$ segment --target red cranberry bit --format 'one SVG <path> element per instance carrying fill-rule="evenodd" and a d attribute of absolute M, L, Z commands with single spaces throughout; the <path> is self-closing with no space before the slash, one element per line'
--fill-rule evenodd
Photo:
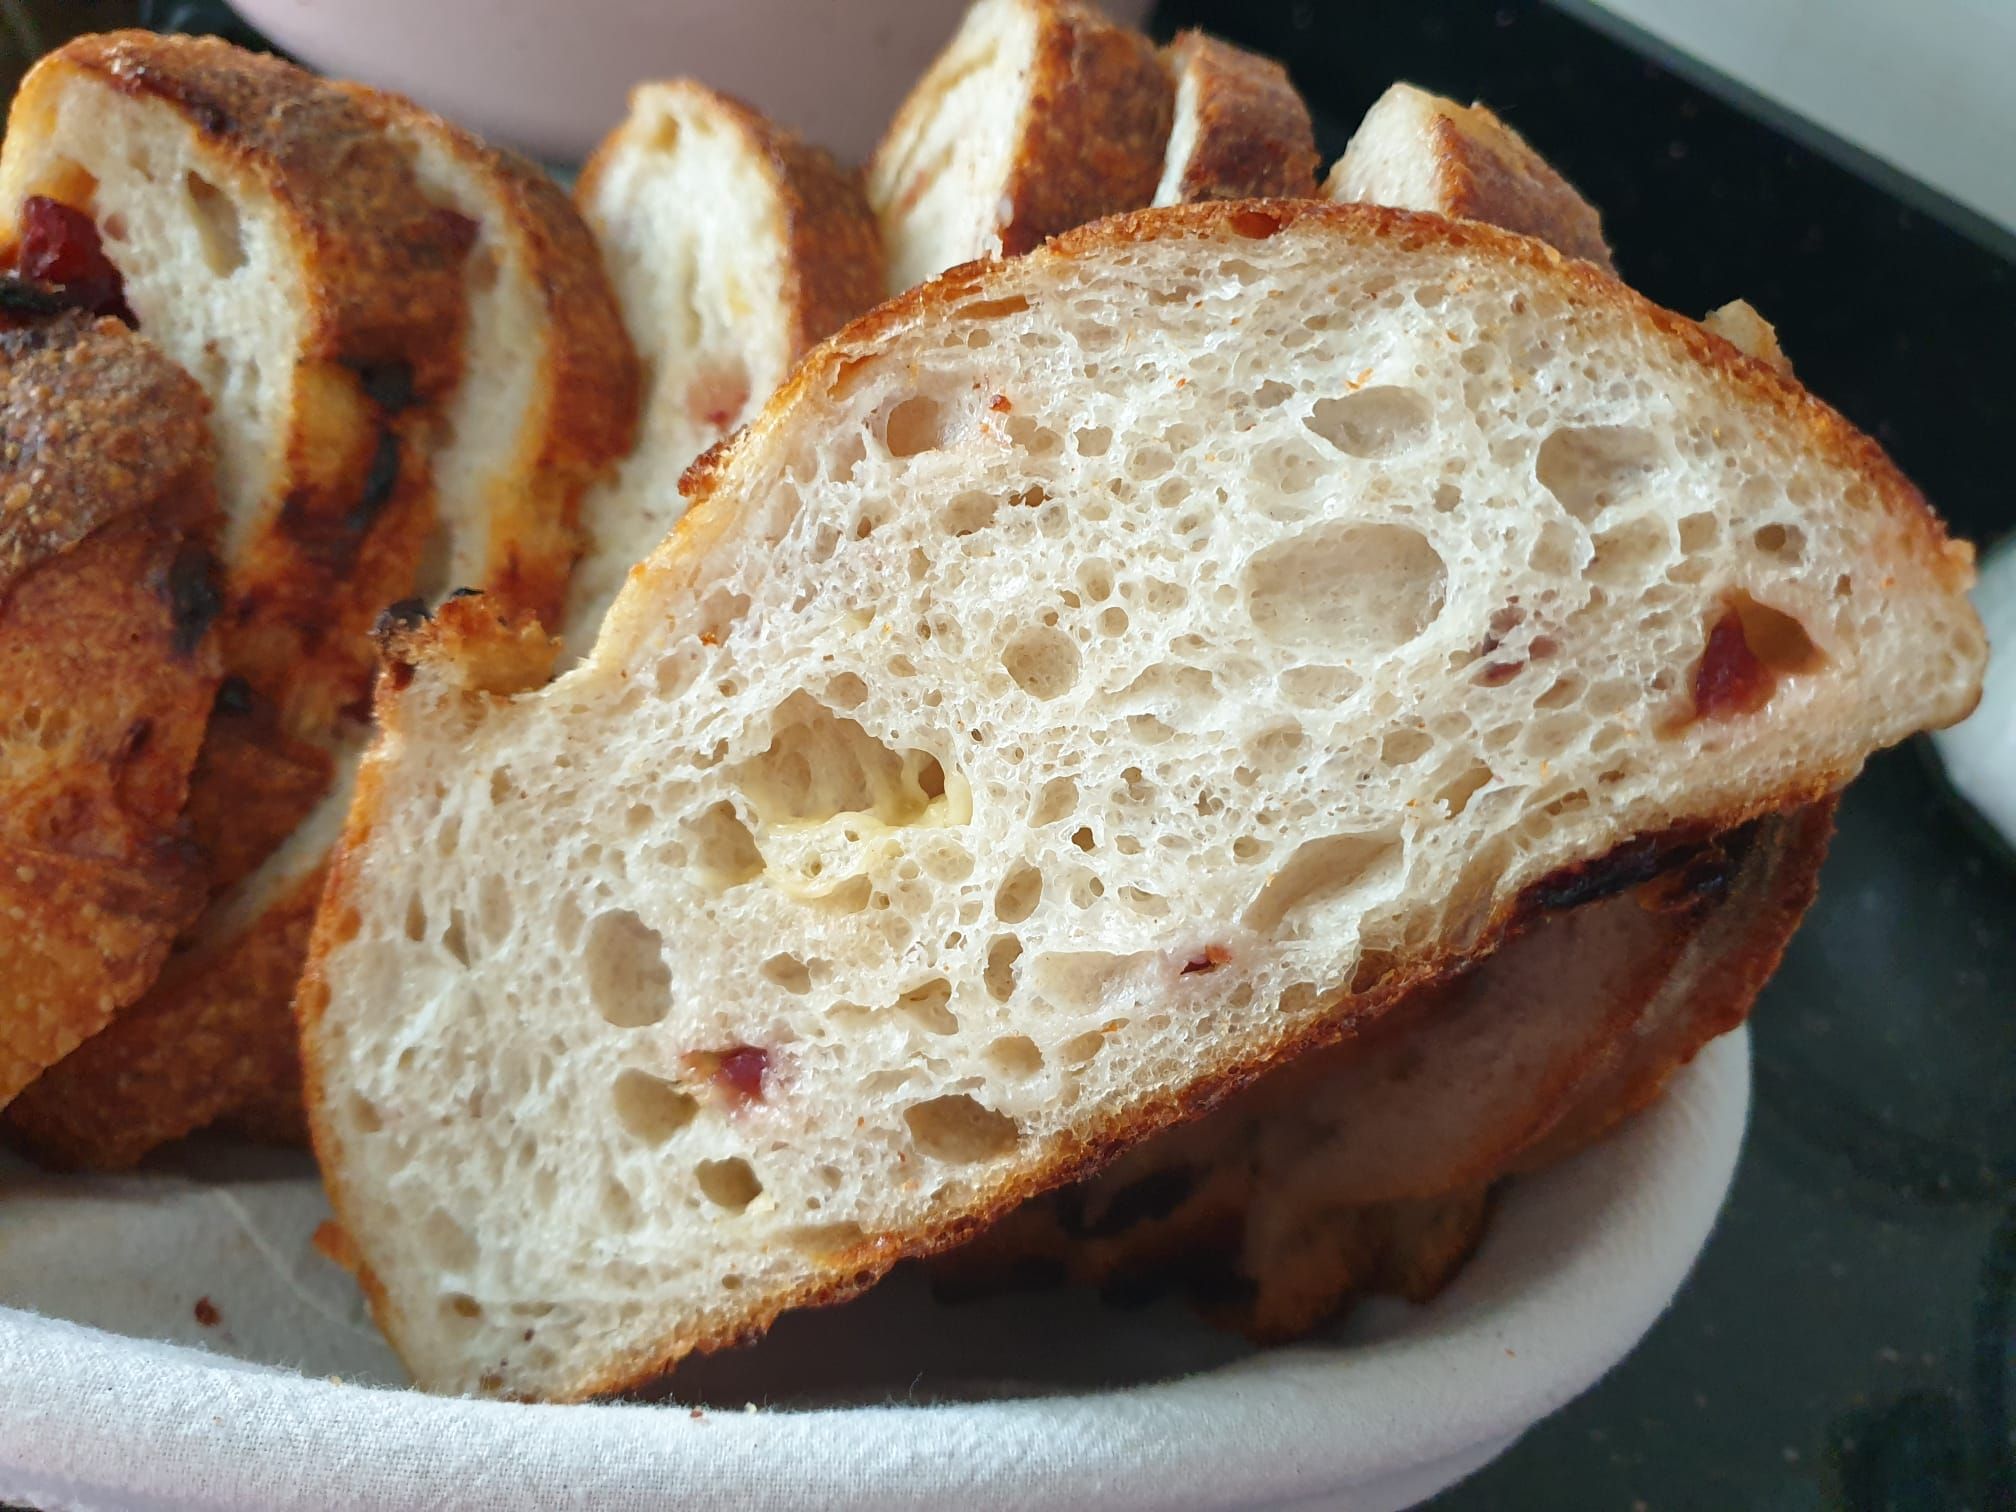
<path fill-rule="evenodd" d="M 207 1296 L 198 1299 L 194 1305 L 193 1314 L 199 1324 L 207 1328 L 217 1326 L 221 1321 L 221 1313 Z"/>
<path fill-rule="evenodd" d="M 738 1101 L 763 1101 L 763 1084 L 769 1061 L 768 1052 L 764 1049 L 743 1045 L 722 1053 L 713 1075 L 716 1083 Z"/>
<path fill-rule="evenodd" d="M 139 324 L 124 301 L 122 276 L 104 253 L 97 227 L 86 213 L 45 196 L 31 196 L 23 202 L 21 214 L 22 234 L 16 271 L 23 277 L 62 287 L 68 304 L 93 314 L 116 316 L 130 326 Z"/>
<path fill-rule="evenodd" d="M 1214 944 L 1208 946 L 1198 955 L 1188 960 L 1179 973 L 1185 975 L 1210 971 L 1228 962 L 1231 957 L 1229 949 L 1221 945 Z"/>
<path fill-rule="evenodd" d="M 1776 680 L 1771 671 L 1758 659 L 1748 640 L 1740 613 L 1733 607 L 1725 611 L 1712 628 L 1694 677 L 1693 696 L 1698 718 L 1722 719 L 1755 712 L 1768 702 Z"/>

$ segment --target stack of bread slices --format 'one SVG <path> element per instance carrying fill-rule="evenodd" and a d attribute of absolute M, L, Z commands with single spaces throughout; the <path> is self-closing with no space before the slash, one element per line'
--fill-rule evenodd
<path fill-rule="evenodd" d="M 1700 323 L 1653 306 L 1616 280 L 1597 211 L 1492 113 L 1395 85 L 1322 183 L 1308 113 L 1280 66 L 1195 34 L 1162 49 L 1069 0 L 979 0 L 860 176 L 692 83 L 643 86 L 568 204 L 534 171 L 400 102 L 207 44 L 125 35 L 73 43 L 30 76 L 0 155 L 24 365 L 81 353 L 63 407 L 90 404 L 92 364 L 149 363 L 154 411 L 101 417 L 187 438 L 108 481 L 73 458 L 59 511 L 23 473 L 0 520 L 0 593 L 103 597 L 84 543 L 157 565 L 166 597 L 116 605 L 160 675 L 66 710 L 5 708 L 0 836 L 57 879 L 94 900 L 0 965 L 7 1129 L 49 1159 L 115 1165 L 207 1123 L 285 1136 L 305 1114 L 360 1284 L 421 1385 L 556 1400 L 628 1388 L 932 1253 L 948 1286 L 991 1286 L 1041 1270 L 1107 1286 L 1190 1281 L 1214 1317 L 1266 1339 L 1296 1335 L 1366 1288 L 1429 1296 L 1477 1242 L 1496 1183 L 1596 1140 L 1747 1011 L 1813 894 L 1836 794 L 1873 751 L 1970 708 L 1985 648 L 1965 598 L 1972 559 L 1871 441 L 1798 386 L 1763 319 L 1739 301 Z M 0 656 L 43 657 L 26 611 L 0 619 Z"/>

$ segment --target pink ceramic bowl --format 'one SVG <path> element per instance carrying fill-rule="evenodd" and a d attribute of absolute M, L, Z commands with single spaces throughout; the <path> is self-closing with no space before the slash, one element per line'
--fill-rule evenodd
<path fill-rule="evenodd" d="M 555 162 L 582 158 L 621 116 L 629 87 L 642 80 L 689 76 L 743 99 L 851 161 L 866 157 L 901 97 L 953 30 L 966 0 L 233 0 L 239 10 L 277 43 L 328 74 L 398 90 L 466 126 Z M 1139 21 L 1149 0 L 1110 0 L 1106 8 L 1121 20 Z"/>

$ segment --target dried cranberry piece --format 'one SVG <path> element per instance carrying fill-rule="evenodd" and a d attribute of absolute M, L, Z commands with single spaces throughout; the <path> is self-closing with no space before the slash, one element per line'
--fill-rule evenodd
<path fill-rule="evenodd" d="M 124 299 L 122 275 L 105 255 L 97 226 L 86 213 L 46 196 L 30 196 L 23 202 L 21 214 L 22 235 L 16 271 L 24 277 L 61 287 L 68 305 L 94 314 L 115 316 L 130 326 L 139 324 Z"/>
<path fill-rule="evenodd" d="M 722 1053 L 713 1074 L 715 1082 L 734 1096 L 746 1101 L 762 1101 L 763 1084 L 769 1061 L 768 1051 L 744 1044 Z"/>
<path fill-rule="evenodd" d="M 1758 658 L 1749 643 L 1740 613 L 1733 607 L 1724 612 L 1711 629 L 1693 680 L 1693 698 L 1697 717 L 1721 719 L 1757 711 L 1769 700 L 1776 679 Z"/>

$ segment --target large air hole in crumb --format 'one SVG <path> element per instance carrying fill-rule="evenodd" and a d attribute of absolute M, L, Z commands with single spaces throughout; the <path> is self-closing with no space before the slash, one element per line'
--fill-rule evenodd
<path fill-rule="evenodd" d="M 691 845 L 695 861 L 704 881 L 715 890 L 724 890 L 748 881 L 761 874 L 764 868 L 763 859 L 751 833 L 730 802 L 722 800 L 685 822 L 683 828 Z"/>
<path fill-rule="evenodd" d="M 1002 654 L 1002 663 L 1019 687 L 1033 697 L 1042 700 L 1054 699 L 1070 689 L 1076 682 L 1080 667 L 1080 653 L 1074 641 L 1060 630 L 1038 626 L 1023 629 L 1010 639 Z"/>
<path fill-rule="evenodd" d="M 1796 563 L 1803 555 L 1805 544 L 1804 532 L 1795 524 L 1771 522 L 1757 528 L 1752 537 L 1752 545 L 1759 553 Z"/>
<path fill-rule="evenodd" d="M 1445 597 L 1446 569 L 1442 558 L 1421 532 L 1399 524 L 1339 523 L 1317 527 L 1263 550 L 1250 561 L 1244 574 L 1248 606 L 1255 627 L 1274 642 L 1295 649 L 1371 653 L 1393 650 L 1417 637 L 1438 616 Z"/>
<path fill-rule="evenodd" d="M 1023 864 L 1015 867 L 998 887 L 994 901 L 994 912 L 1003 923 L 1017 924 L 1030 916 L 1041 898 L 1043 889 L 1043 873 L 1034 866 Z"/>
<path fill-rule="evenodd" d="M 800 1253 L 819 1260 L 830 1260 L 860 1246 L 866 1238 L 865 1231 L 858 1222 L 840 1221 L 833 1223 L 801 1226 L 785 1231 L 785 1242 Z"/>
<path fill-rule="evenodd" d="M 1535 465 L 1537 479 L 1573 517 L 1587 524 L 1605 509 L 1641 491 L 1661 465 L 1662 453 L 1657 438 L 1648 430 L 1630 426 L 1563 427 L 1550 434 L 1538 449 Z"/>
<path fill-rule="evenodd" d="M 1012 934 L 995 938 L 988 947 L 983 975 L 983 982 L 990 996 L 1001 1002 L 1007 1002 L 1014 993 L 1017 977 L 1016 966 L 1024 950 L 1020 939 Z"/>
<path fill-rule="evenodd" d="M 896 1001 L 895 1010 L 924 1030 L 935 1035 L 951 1035 L 959 1030 L 959 1020 L 949 1007 L 951 988 L 948 980 L 942 977 L 932 979 L 903 993 Z"/>
<path fill-rule="evenodd" d="M 451 908 L 448 923 L 442 934 L 441 943 L 444 950 L 459 964 L 465 967 L 471 964 L 471 953 L 468 945 L 466 921 L 461 908 Z"/>
<path fill-rule="evenodd" d="M 1425 441 L 1432 423 L 1432 407 L 1426 396 L 1407 387 L 1383 386 L 1369 387 L 1344 396 L 1318 400 L 1304 423 L 1311 431 L 1347 455 L 1369 459 L 1384 459 L 1412 449 Z"/>
<path fill-rule="evenodd" d="M 1490 783 L 1494 774 L 1488 765 L 1473 760 L 1465 762 L 1451 774 L 1443 778 L 1434 793 L 1434 799 L 1443 805 L 1451 818 L 1462 814 L 1475 794 Z"/>
<path fill-rule="evenodd" d="M 664 956 L 664 943 L 660 934 L 627 909 L 599 914 L 590 925 L 583 949 L 583 960 L 591 1000 L 598 1014 L 616 1027 L 641 1027 L 660 1022 L 671 1008 L 671 973 Z"/>
<path fill-rule="evenodd" d="M 964 1164 L 995 1159 L 1012 1151 L 1020 1137 L 1019 1127 L 1014 1119 L 988 1108 L 966 1094 L 954 1094 L 915 1104 L 905 1111 L 904 1118 L 917 1150 L 928 1157 L 947 1163 Z"/>
<path fill-rule="evenodd" d="M 790 954 L 779 954 L 768 957 L 759 969 L 761 975 L 767 980 L 794 994 L 804 994 L 811 986 L 810 972 L 804 961 Z"/>
<path fill-rule="evenodd" d="M 692 1121 L 698 1110 L 697 1100 L 665 1079 L 639 1069 L 627 1069 L 619 1073 L 613 1085 L 612 1098 L 617 1120 L 630 1135 L 647 1144 L 660 1145 Z"/>
<path fill-rule="evenodd" d="M 735 767 L 733 775 L 762 825 L 816 824 L 851 812 L 871 815 L 885 826 L 914 824 L 946 790 L 945 773 L 936 758 L 916 749 L 899 753 L 868 733 L 856 720 L 838 717 L 802 691 L 789 697 L 776 711 L 773 741 L 762 754 Z"/>
<path fill-rule="evenodd" d="M 1096 1057 L 1105 1046 L 1107 1037 L 1103 1032 L 1095 1030 L 1072 1037 L 1058 1047 L 1058 1056 L 1065 1065 L 1078 1068 Z"/>
<path fill-rule="evenodd" d="M 1035 1042 L 1026 1036 L 1016 1035 L 999 1038 L 992 1042 L 983 1054 L 990 1067 L 1000 1074 L 1022 1080 L 1035 1075 L 1043 1069 L 1044 1057 Z"/>
<path fill-rule="evenodd" d="M 1642 582 L 1671 557 L 1675 549 L 1671 528 L 1663 517 L 1649 512 L 1624 518 L 1593 536 L 1593 555 L 1586 571 L 1589 581 L 1616 587 L 1628 587 Z"/>
<path fill-rule="evenodd" d="M 946 507 L 941 518 L 946 533 L 956 538 L 975 534 L 992 524 L 1001 502 L 998 496 L 978 491 L 968 491 L 955 495 Z"/>
<path fill-rule="evenodd" d="M 1247 910 L 1245 923 L 1257 932 L 1297 938 L 1311 931 L 1312 919 L 1335 910 L 1351 911 L 1397 876 L 1405 850 L 1398 835 L 1390 832 L 1338 834 L 1304 842 L 1265 885 Z"/>
<path fill-rule="evenodd" d="M 1382 740 L 1379 755 L 1381 765 L 1388 767 L 1402 767 L 1412 764 L 1434 747 L 1434 740 L 1426 730 L 1418 728 L 1403 728 L 1389 733 Z"/>
<path fill-rule="evenodd" d="M 227 194 L 193 170 L 184 175 L 200 252 L 206 267 L 218 278 L 228 277 L 247 262 L 238 212 Z"/>
<path fill-rule="evenodd" d="M 947 438 L 941 408 L 936 400 L 924 395 L 914 395 L 899 402 L 888 410 L 883 422 L 883 442 L 892 457 L 905 458 L 941 448 Z"/>
<path fill-rule="evenodd" d="M 695 1168 L 695 1179 L 703 1195 L 716 1205 L 734 1212 L 742 1212 L 763 1191 L 762 1185 L 748 1161 L 732 1157 L 727 1159 L 699 1162 Z"/>
<path fill-rule="evenodd" d="M 1071 777 L 1059 777 L 1051 780 L 1040 790 L 1031 807 L 1029 822 L 1032 827 L 1043 827 L 1068 817 L 1075 811 L 1079 796 L 1077 785 Z"/>

